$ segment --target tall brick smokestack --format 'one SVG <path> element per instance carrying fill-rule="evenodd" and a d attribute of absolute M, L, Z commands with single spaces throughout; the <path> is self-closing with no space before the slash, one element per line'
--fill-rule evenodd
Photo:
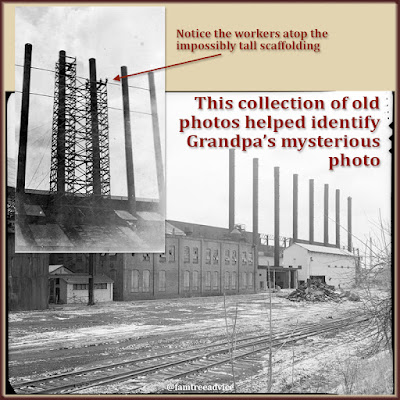
<path fill-rule="evenodd" d="M 98 197 L 101 196 L 101 177 L 100 156 L 100 152 L 98 111 L 97 87 L 96 64 L 96 60 L 92 57 L 89 61 L 90 83 L 90 103 L 91 127 L 92 141 L 93 163 L 93 194 Z"/>
<path fill-rule="evenodd" d="M 258 187 L 259 183 L 258 170 L 259 166 L 258 162 L 258 158 L 254 158 L 253 161 L 253 237 L 254 259 L 254 267 L 253 280 L 254 278 L 253 286 L 256 290 L 256 280 L 258 264 L 258 256 L 259 234 L 259 225 L 258 227 L 259 219 L 259 210 Z"/>
<path fill-rule="evenodd" d="M 309 183 L 309 243 L 312 244 L 314 243 L 314 180 L 310 178 Z"/>
<path fill-rule="evenodd" d="M 258 158 L 254 158 L 253 161 L 253 245 L 258 245 L 259 241 L 258 232 L 258 177 Z"/>
<path fill-rule="evenodd" d="M 293 177 L 293 242 L 296 242 L 298 238 L 298 174 L 294 174 Z"/>
<path fill-rule="evenodd" d="M 231 233 L 234 228 L 235 224 L 235 156 L 234 149 L 230 149 L 229 152 L 229 233 L 230 231 Z"/>
<path fill-rule="evenodd" d="M 329 223 L 329 185 L 325 183 L 324 188 L 324 244 L 326 247 L 329 243 L 329 229 L 328 231 Z"/>
<path fill-rule="evenodd" d="M 62 50 L 59 53 L 59 82 L 58 105 L 57 130 L 57 192 L 60 199 L 65 193 L 65 184 L 66 164 L 65 160 L 66 138 L 66 52 Z"/>
<path fill-rule="evenodd" d="M 336 226 L 336 247 L 339 248 L 340 248 L 340 190 L 338 189 L 336 189 L 336 222 L 335 220 Z"/>
<path fill-rule="evenodd" d="M 351 252 L 352 252 L 352 198 L 350 197 L 348 197 L 348 228 L 347 226 L 348 234 L 348 251 Z"/>
<path fill-rule="evenodd" d="M 32 49 L 32 45 L 28 43 L 25 46 L 23 81 L 22 96 L 20 128 L 17 174 L 17 183 L 16 187 L 17 201 L 16 205 L 19 213 L 22 212 L 25 190 L 26 168 L 27 143 L 28 131 L 29 112 L 30 90 L 31 65 Z"/>
<path fill-rule="evenodd" d="M 129 94 L 128 83 L 127 78 L 122 78 L 121 82 L 123 102 L 124 126 L 125 134 L 125 145 L 126 161 L 127 179 L 128 201 L 130 211 L 134 216 L 136 213 L 136 203 L 135 188 L 134 175 L 133 156 L 132 145 L 131 126 L 130 115 Z M 127 76 L 128 74 L 126 66 L 121 66 L 121 76 Z"/>
<path fill-rule="evenodd" d="M 274 266 L 277 267 L 279 266 L 279 257 L 280 251 L 279 242 L 280 226 L 279 228 L 280 221 L 279 217 L 280 212 L 279 205 L 280 196 L 279 189 L 280 189 L 279 184 L 279 167 L 274 167 Z"/>

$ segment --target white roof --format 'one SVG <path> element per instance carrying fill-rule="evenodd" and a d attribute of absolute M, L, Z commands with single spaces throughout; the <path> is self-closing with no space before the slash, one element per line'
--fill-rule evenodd
<path fill-rule="evenodd" d="M 49 273 L 52 274 L 69 274 L 67 273 L 73 274 L 73 271 L 72 271 L 63 265 L 49 265 Z M 58 272 L 56 271 L 61 270 Z"/>
<path fill-rule="evenodd" d="M 300 243 L 294 243 L 294 244 L 304 248 L 309 251 L 311 252 L 320 253 L 331 254 L 347 256 L 354 256 L 352 253 L 346 250 L 337 248 L 335 247 L 329 247 L 317 245 Z"/>

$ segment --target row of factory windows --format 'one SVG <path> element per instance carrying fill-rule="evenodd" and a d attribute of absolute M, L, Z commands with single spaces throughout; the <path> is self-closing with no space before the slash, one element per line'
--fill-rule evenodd
<path fill-rule="evenodd" d="M 183 262 L 188 263 L 199 264 L 199 247 L 194 247 L 184 246 L 183 251 Z M 217 249 L 212 250 L 208 247 L 205 252 L 205 264 L 219 264 L 219 250 Z M 237 251 L 226 249 L 224 259 L 225 265 L 237 265 Z M 241 260 L 243 265 L 253 265 L 253 256 L 252 252 L 243 251 Z M 168 253 L 168 262 L 175 262 L 175 246 L 170 246 Z M 159 254 L 159 262 L 162 263 L 166 262 L 167 258 L 165 253 Z M 143 261 L 150 262 L 150 253 L 142 253 Z"/>
<path fill-rule="evenodd" d="M 73 290 L 88 290 L 89 288 L 89 284 L 73 284 Z M 94 289 L 107 289 L 107 283 L 97 283 L 95 284 L 94 285 Z"/>
<path fill-rule="evenodd" d="M 184 263 L 188 263 L 192 262 L 194 264 L 199 263 L 199 247 L 194 247 L 184 246 L 183 251 L 183 259 Z M 159 254 L 159 262 L 176 262 L 176 245 L 169 245 L 166 253 Z M 219 264 L 219 250 L 207 248 L 205 252 L 205 264 Z M 235 250 L 226 249 L 224 253 L 224 261 L 225 265 L 237 265 L 237 251 Z M 244 251 L 241 254 L 241 258 L 242 264 L 246 264 L 253 265 L 253 253 Z M 143 261 L 150 262 L 150 253 L 142 253 L 140 255 Z M 108 255 L 111 260 L 116 260 L 119 254 L 115 253 L 108 253 Z M 60 264 L 64 262 L 64 254 L 60 254 L 57 260 Z M 83 254 L 76 254 L 76 261 L 83 261 Z M 66 263 L 72 260 L 72 256 L 67 256 Z M 100 257 L 106 257 L 107 253 L 101 253 Z M 132 257 L 137 254 L 132 253 Z"/>
<path fill-rule="evenodd" d="M 140 281 L 140 270 L 131 270 L 131 292 L 150 292 L 150 271 L 146 270 L 142 271 L 142 280 Z M 185 270 L 183 273 L 183 291 L 199 291 L 199 286 L 200 276 L 199 271 L 192 271 Z M 219 290 L 220 281 L 219 280 L 219 271 L 206 271 L 205 273 L 204 290 Z M 235 271 L 231 273 L 227 271 L 224 274 L 224 289 L 237 289 L 237 274 Z M 241 289 L 253 289 L 253 272 L 241 272 Z M 158 292 L 166 292 L 166 270 L 162 270 L 158 272 Z"/>

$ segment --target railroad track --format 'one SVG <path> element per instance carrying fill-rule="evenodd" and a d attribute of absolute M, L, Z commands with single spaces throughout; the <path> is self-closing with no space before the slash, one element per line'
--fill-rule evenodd
<path fill-rule="evenodd" d="M 231 358 L 235 360 L 242 359 L 267 350 L 270 344 L 274 347 L 278 347 L 314 336 L 335 331 L 344 330 L 369 320 L 365 317 L 353 317 L 333 321 L 325 323 L 311 324 L 305 327 L 296 328 L 289 332 L 271 335 L 267 334 L 236 339 L 234 345 L 234 349 L 231 357 L 229 348 L 227 341 L 169 352 L 115 363 L 111 362 L 100 366 L 83 369 L 34 380 L 28 380 L 12 384 L 17 394 L 69 394 L 93 387 L 129 380 L 130 383 L 137 383 L 138 387 L 145 385 L 144 378 L 151 374 L 158 383 L 163 380 L 178 379 L 193 374 L 202 372 L 231 362 Z"/>

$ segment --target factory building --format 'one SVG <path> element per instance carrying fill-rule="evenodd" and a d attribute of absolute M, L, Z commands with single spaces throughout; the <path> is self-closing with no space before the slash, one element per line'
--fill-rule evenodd
<path fill-rule="evenodd" d="M 269 287 L 274 288 L 280 288 L 284 289 L 291 288 L 297 288 L 297 284 L 298 278 L 296 269 L 288 269 L 284 267 L 283 260 L 283 255 L 286 248 L 285 246 L 289 244 L 289 241 L 284 238 L 282 245 L 279 250 L 279 261 L 278 265 L 275 265 L 274 258 L 274 246 L 264 245 L 259 245 L 258 258 L 258 267 L 257 290 L 260 291 L 267 290 Z"/>
<path fill-rule="evenodd" d="M 219 295 L 223 294 L 254 293 L 256 288 L 255 281 L 257 269 L 255 258 L 254 247 L 251 242 L 251 234 L 236 229 L 231 233 L 228 229 L 169 220 L 166 224 L 166 253 L 101 253 L 95 255 L 95 273 L 107 275 L 113 282 L 113 300 L 126 301 L 145 299 Z M 50 259 L 64 264 L 74 272 L 82 272 L 87 271 L 87 256 L 76 254 L 53 254 Z"/>
<path fill-rule="evenodd" d="M 283 251 L 283 264 L 285 268 L 295 271 L 297 271 L 299 284 L 305 283 L 309 279 L 318 279 L 327 284 L 340 288 L 349 287 L 355 284 L 356 269 L 355 256 L 348 251 L 343 249 L 302 243 L 294 243 Z"/>
<path fill-rule="evenodd" d="M 298 238 L 298 176 L 296 173 L 293 177 L 293 239 L 291 245 L 283 250 L 283 267 L 288 270 L 293 271 L 297 271 L 298 284 L 302 284 L 311 279 L 318 279 L 330 285 L 337 287 L 348 287 L 356 284 L 357 278 L 359 272 L 356 267 L 356 257 L 352 252 L 353 248 L 352 239 L 352 197 L 347 197 L 347 250 L 341 248 L 340 235 L 341 228 L 340 213 L 340 190 L 336 188 L 335 195 L 335 244 L 329 243 L 329 185 L 325 184 L 324 189 L 323 230 L 323 242 L 317 242 L 314 237 L 314 179 L 309 179 L 309 236 L 308 240 L 303 240 Z"/>
<path fill-rule="evenodd" d="M 7 252 L 6 262 L 7 264 L 7 276 L 8 310 L 25 310 L 44 309 L 48 308 L 48 298 L 49 294 L 48 287 L 48 278 L 49 258 L 49 254 L 15 254 L 15 190 L 7 186 L 7 240 L 6 244 Z"/>

